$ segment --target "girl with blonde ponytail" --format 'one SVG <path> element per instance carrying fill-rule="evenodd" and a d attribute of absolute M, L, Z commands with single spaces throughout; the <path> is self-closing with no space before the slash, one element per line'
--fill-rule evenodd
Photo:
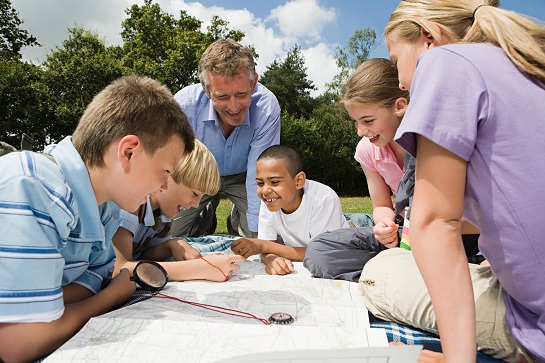
<path fill-rule="evenodd" d="M 384 31 L 391 60 L 397 64 L 400 88 L 410 91 L 411 102 L 395 137 L 397 143 L 417 158 L 415 188 L 410 229 L 411 246 L 414 256 L 399 249 L 383 251 L 364 267 L 360 280 L 375 282 L 361 285 L 369 310 L 380 318 L 399 322 L 440 334 L 444 355 L 428 352 L 422 354 L 446 362 L 475 362 L 476 347 L 497 358 L 512 362 L 545 362 L 545 240 L 543 236 L 543 217 L 535 207 L 545 206 L 545 190 L 541 184 L 545 177 L 544 139 L 545 131 L 545 28 L 530 18 L 501 8 L 497 0 L 406 0 L 400 2 Z M 481 230 L 479 248 L 491 265 L 487 267 L 467 264 L 460 234 L 462 216 Z M 385 286 L 394 291 L 388 299 L 378 299 Z M 421 293 L 426 287 L 430 295 Z"/>

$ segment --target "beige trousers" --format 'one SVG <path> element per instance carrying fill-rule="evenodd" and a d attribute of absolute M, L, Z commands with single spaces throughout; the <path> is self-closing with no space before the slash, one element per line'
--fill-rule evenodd
<path fill-rule="evenodd" d="M 430 297 L 411 252 L 400 248 L 393 248 L 382 252 L 368 262 L 363 269 L 359 282 L 368 310 L 377 318 L 415 327 L 438 335 L 436 320 Z M 506 309 L 503 297 L 503 289 L 489 267 L 469 264 L 471 278 L 473 283 L 476 311 L 477 344 L 478 350 L 495 358 L 511 362 L 525 361 L 521 357 L 531 360 L 511 336 L 504 319 Z"/>

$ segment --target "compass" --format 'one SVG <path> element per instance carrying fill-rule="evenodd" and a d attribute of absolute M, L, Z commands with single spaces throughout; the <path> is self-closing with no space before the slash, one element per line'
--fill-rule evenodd
<path fill-rule="evenodd" d="M 290 324 L 294 322 L 294 318 L 289 314 L 280 312 L 276 312 L 278 313 L 273 313 L 268 319 L 269 322 L 273 324 L 279 324 L 283 325 Z"/>

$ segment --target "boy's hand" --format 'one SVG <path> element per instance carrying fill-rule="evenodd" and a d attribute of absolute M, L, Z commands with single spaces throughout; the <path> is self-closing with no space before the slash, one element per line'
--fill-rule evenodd
<path fill-rule="evenodd" d="M 112 296 L 115 302 L 114 305 L 120 305 L 130 299 L 130 298 L 136 289 L 136 282 L 130 280 L 130 275 L 129 271 L 125 268 L 120 270 L 119 274 L 115 276 L 104 290 L 105 292 L 112 293 Z"/>
<path fill-rule="evenodd" d="M 373 228 L 374 235 L 376 239 L 386 247 L 391 248 L 398 246 L 398 231 L 399 225 L 395 223 L 395 222 L 388 218 L 384 218 L 384 219 L 378 222 Z"/>
<path fill-rule="evenodd" d="M 263 244 L 262 241 L 256 238 L 241 238 L 234 241 L 231 245 L 231 249 L 233 252 L 246 258 L 250 257 L 250 256 L 262 253 L 262 248 Z"/>
<path fill-rule="evenodd" d="M 172 248 L 172 255 L 176 261 L 185 260 L 189 260 L 196 259 L 202 257 L 199 251 L 198 251 L 187 242 L 181 239 L 175 239 L 174 244 Z"/>
<path fill-rule="evenodd" d="M 205 265 L 203 267 L 203 279 L 220 282 L 226 281 L 232 274 L 235 271 L 239 270 L 240 266 L 235 262 L 239 262 L 243 261 L 243 257 L 236 255 L 209 254 L 203 257 L 206 261 L 203 261 Z M 217 268 L 221 269 L 221 273 L 218 269 Z M 208 261 L 209 263 L 205 262 Z"/>
<path fill-rule="evenodd" d="M 268 274 L 273 275 L 285 275 L 290 273 L 294 270 L 293 263 L 291 260 L 280 257 L 275 257 L 266 264 L 265 269 Z"/>

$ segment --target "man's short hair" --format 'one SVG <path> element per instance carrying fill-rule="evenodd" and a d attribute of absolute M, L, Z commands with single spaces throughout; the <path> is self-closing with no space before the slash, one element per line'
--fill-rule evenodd
<path fill-rule="evenodd" d="M 193 151 L 182 158 L 171 175 L 174 181 L 178 184 L 183 184 L 191 189 L 196 189 L 208 195 L 214 195 L 218 193 L 220 185 L 220 172 L 216 161 L 213 155 L 203 143 L 196 139 Z"/>
<path fill-rule="evenodd" d="M 170 91 L 162 84 L 148 77 L 132 76 L 125 76 L 114 81 L 95 96 L 84 112 L 72 136 L 72 142 L 86 164 L 91 167 L 101 167 L 105 166 L 103 157 L 106 150 L 113 142 L 127 135 L 136 135 L 141 140 L 144 150 L 147 154 L 152 155 L 166 144 L 172 136 L 177 135 L 184 143 L 186 153 L 193 150 L 195 136 L 186 116 Z"/>
<path fill-rule="evenodd" d="M 232 39 L 218 39 L 209 46 L 205 51 L 199 62 L 198 69 L 198 73 L 200 81 L 206 91 L 208 92 L 209 85 L 208 72 L 227 77 L 232 77 L 247 69 L 249 73 L 250 82 L 253 82 L 255 73 L 255 63 L 253 53 L 251 49 L 243 46 Z"/>
<path fill-rule="evenodd" d="M 263 151 L 260 155 L 257 160 L 268 159 L 283 160 L 285 164 L 286 168 L 291 176 L 294 177 L 299 173 L 303 171 L 303 165 L 299 154 L 296 150 L 291 147 L 284 145 L 273 145 Z"/>

